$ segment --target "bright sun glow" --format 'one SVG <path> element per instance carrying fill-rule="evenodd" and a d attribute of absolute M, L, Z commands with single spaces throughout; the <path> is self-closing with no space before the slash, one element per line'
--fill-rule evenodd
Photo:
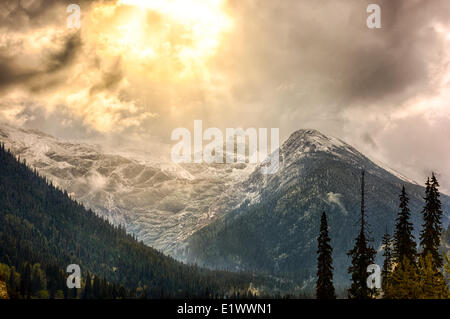
<path fill-rule="evenodd" d="M 183 80 L 203 77 L 207 71 L 206 65 L 209 58 L 215 55 L 220 44 L 222 34 L 230 29 L 232 25 L 232 20 L 225 12 L 223 6 L 223 0 L 120 0 L 114 5 L 101 5 L 94 9 L 90 17 L 90 36 L 96 44 L 97 53 L 103 55 L 120 56 L 127 67 L 139 72 L 145 72 L 151 78 L 157 80 Z"/>

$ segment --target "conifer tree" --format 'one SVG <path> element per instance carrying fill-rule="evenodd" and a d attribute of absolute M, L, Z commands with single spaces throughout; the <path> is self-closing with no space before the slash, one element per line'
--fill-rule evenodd
<path fill-rule="evenodd" d="M 101 282 L 97 275 L 96 277 L 95 275 L 92 286 L 92 290 L 93 298 L 96 299 L 100 299 L 101 297 Z"/>
<path fill-rule="evenodd" d="M 107 298 L 115 297 L 136 298 L 136 286 L 148 286 L 149 297 L 157 298 L 160 290 L 164 292 L 162 296 L 170 298 L 179 298 L 188 293 L 191 298 L 200 298 L 205 288 L 209 290 L 211 297 L 216 291 L 222 295 L 233 287 L 244 290 L 254 278 L 248 274 L 238 274 L 222 271 L 212 271 L 194 266 L 186 266 L 137 241 L 127 234 L 123 225 L 119 228 L 109 223 L 107 219 L 99 217 L 90 210 L 86 210 L 81 203 L 72 200 L 67 193 L 58 189 L 37 173 L 18 161 L 10 151 L 3 151 L 3 143 L 0 152 L 0 275 L 7 285 L 9 295 L 13 298 Z M 88 280 L 83 275 L 83 289 L 68 289 L 66 285 L 66 268 L 69 262 L 77 263 L 83 261 Z M 8 277 L 3 276 L 2 264 L 15 269 L 8 272 Z M 98 278 L 95 285 L 96 296 L 93 293 L 92 278 Z M 114 266 L 113 271 L 108 267 L 104 267 L 105 262 Z M 128 269 L 119 272 L 116 269 Z"/>
<path fill-rule="evenodd" d="M 83 298 L 86 299 L 91 299 L 92 297 L 92 285 L 90 273 L 88 273 L 86 278 L 86 282 L 85 285 Z"/>
<path fill-rule="evenodd" d="M 394 246 L 393 254 L 395 259 L 398 264 L 404 258 L 408 258 L 413 265 L 416 259 L 416 245 L 414 237 L 412 234 L 413 229 L 413 225 L 410 221 L 410 211 L 408 205 L 409 200 L 404 185 L 402 191 L 399 197 L 400 199 L 400 211 L 396 219 L 396 223 L 395 230 L 393 246 Z"/>
<path fill-rule="evenodd" d="M 433 259 L 433 255 L 430 253 L 425 256 L 421 256 L 420 261 L 419 267 L 418 276 L 420 287 L 420 294 L 419 298 L 424 299 L 446 299 L 450 297 L 450 296 L 447 284 L 443 275 L 435 266 L 435 262 Z"/>
<path fill-rule="evenodd" d="M 419 278 L 418 268 L 413 264 L 411 262 L 408 258 L 404 258 L 401 262 L 396 265 L 394 270 L 390 276 L 388 284 L 384 290 L 384 298 L 391 299 L 416 299 L 420 298 L 422 294 L 421 290 L 421 286 Z"/>
<path fill-rule="evenodd" d="M 23 275 L 21 276 L 20 289 L 20 294 L 25 298 L 30 299 L 31 297 L 31 268 L 29 263 L 25 263 L 23 266 Z"/>
<path fill-rule="evenodd" d="M 333 277 L 332 254 L 332 248 L 330 245 L 330 239 L 328 233 L 327 217 L 324 211 L 321 217 L 320 228 L 320 233 L 318 239 L 318 259 L 317 272 L 316 295 L 316 299 L 336 299 L 335 290 L 333 284 Z"/>
<path fill-rule="evenodd" d="M 383 291 L 386 291 L 389 283 L 389 279 L 392 271 L 392 248 L 391 246 L 392 242 L 391 238 L 389 234 L 386 229 L 386 232 L 384 236 L 382 241 L 384 261 L 382 271 L 382 287 Z"/>
<path fill-rule="evenodd" d="M 8 282 L 11 292 L 16 292 L 17 288 L 16 283 L 15 268 L 16 267 L 12 266 L 10 271 L 10 275 L 8 279 Z"/>
<path fill-rule="evenodd" d="M 376 252 L 373 248 L 369 246 L 368 242 L 367 229 L 366 231 L 367 226 L 365 218 L 365 206 L 364 202 L 365 192 L 364 171 L 362 171 L 361 186 L 361 226 L 359 235 L 355 238 L 355 246 L 347 254 L 352 257 L 351 265 L 348 270 L 351 275 L 351 286 L 349 290 L 349 298 L 360 299 L 366 299 L 371 298 L 374 292 L 367 287 L 367 276 L 368 278 L 367 268 L 369 265 L 374 263 L 374 257 Z"/>
<path fill-rule="evenodd" d="M 441 208 L 440 195 L 438 190 L 439 184 L 433 172 L 432 174 L 431 181 L 429 178 L 426 183 L 426 187 L 425 206 L 422 212 L 424 221 L 423 228 L 420 235 L 420 244 L 422 248 L 422 257 L 424 258 L 429 254 L 431 254 L 434 267 L 439 270 L 443 265 L 443 260 L 441 254 L 439 253 L 440 239 L 442 229 L 441 224 L 441 220 L 443 213 Z"/>

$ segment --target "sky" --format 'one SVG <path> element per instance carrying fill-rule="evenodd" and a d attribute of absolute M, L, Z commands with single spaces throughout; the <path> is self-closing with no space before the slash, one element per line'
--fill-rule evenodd
<path fill-rule="evenodd" d="M 422 184 L 431 171 L 437 172 L 443 191 L 450 193 L 450 10 L 449 0 L 369 0 L 282 0 L 114 0 L 108 1 L 20 0 L 1 0 L 0 5 L 0 120 L 19 126 L 38 129 L 63 139 L 91 141 L 119 149 L 135 146 L 154 154 L 167 151 L 162 145 L 170 145 L 170 135 L 175 128 L 186 127 L 192 131 L 194 119 L 202 119 L 204 127 L 280 128 L 281 143 L 296 129 L 311 128 L 343 139 L 374 160 L 379 161 Z M 366 8 L 372 2 L 381 7 L 381 29 L 368 29 Z M 67 6 L 73 2 L 81 7 L 81 25 L 80 29 L 67 27 Z"/>

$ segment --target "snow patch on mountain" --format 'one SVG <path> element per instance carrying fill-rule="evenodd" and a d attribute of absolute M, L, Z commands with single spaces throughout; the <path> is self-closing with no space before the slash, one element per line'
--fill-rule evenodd
<path fill-rule="evenodd" d="M 35 168 L 55 185 L 67 191 L 70 196 L 115 224 L 124 225 L 129 232 L 133 233 L 146 244 L 175 256 L 177 243 L 182 241 L 198 229 L 209 223 L 221 214 L 221 210 L 211 209 L 219 198 L 225 195 L 233 185 L 245 179 L 254 170 L 254 165 L 244 164 L 175 164 L 156 156 L 157 150 L 143 151 L 130 148 L 116 151 L 103 149 L 98 145 L 62 141 L 40 131 L 17 128 L 6 124 L 0 124 L 0 140 L 18 156 L 26 160 L 28 165 Z"/>

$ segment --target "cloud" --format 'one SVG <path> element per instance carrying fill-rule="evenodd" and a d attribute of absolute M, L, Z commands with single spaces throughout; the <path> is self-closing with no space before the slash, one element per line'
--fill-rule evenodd
<path fill-rule="evenodd" d="M 122 80 L 124 76 L 122 69 L 121 60 L 122 59 L 118 58 L 109 70 L 103 70 L 101 80 L 90 88 L 90 95 L 106 90 L 116 89 L 117 87 Z"/>
<path fill-rule="evenodd" d="M 295 103 L 296 109 L 326 107 L 328 112 L 338 112 L 342 109 L 362 104 L 369 105 L 376 102 L 379 107 L 392 107 L 393 102 L 397 105 L 414 95 L 420 90 L 427 92 L 433 89 L 432 75 L 433 67 L 439 67 L 442 57 L 448 45 L 433 28 L 436 23 L 448 24 L 444 12 L 449 13 L 450 3 L 443 1 L 430 2 L 422 1 L 411 1 L 403 2 L 381 1 L 383 29 L 371 30 L 366 27 L 366 8 L 369 1 L 319 1 L 313 2 L 301 1 L 267 2 L 263 4 L 250 1 L 234 2 L 234 8 L 242 19 L 236 22 L 240 29 L 240 46 L 230 46 L 221 57 L 225 61 L 228 54 L 233 55 L 233 65 L 226 64 L 226 68 L 235 68 L 237 80 L 235 84 L 244 88 L 235 88 L 237 95 L 243 92 L 255 101 L 263 97 L 262 88 L 276 87 L 282 84 L 292 86 L 294 90 L 279 93 L 274 102 Z"/>
<path fill-rule="evenodd" d="M 62 49 L 58 52 L 51 54 L 47 63 L 46 72 L 49 73 L 55 72 L 62 69 L 73 61 L 76 55 L 81 47 L 81 40 L 79 34 L 72 34 L 67 37 L 64 42 Z"/>
<path fill-rule="evenodd" d="M 20 63 L 19 59 L 8 56 L 4 53 L 0 55 L 0 90 L 13 86 L 22 86 L 32 91 L 37 91 L 50 88 L 58 85 L 58 81 L 51 77 L 56 73 L 71 65 L 75 58 L 81 47 L 81 42 L 79 34 L 71 34 L 61 39 L 55 39 L 62 42 L 61 46 L 54 52 L 44 56 L 35 67 L 23 67 Z"/>
<path fill-rule="evenodd" d="M 42 129 L 51 128 L 56 134 L 95 137 L 121 132 L 121 136 L 140 136 L 143 141 L 152 136 L 170 143 L 170 132 L 177 127 L 191 127 L 194 119 L 202 119 L 206 127 L 279 127 L 282 140 L 301 127 L 313 127 L 346 140 L 370 156 L 379 159 L 408 176 L 420 180 L 432 169 L 442 172 L 450 171 L 446 141 L 450 139 L 448 110 L 450 74 L 450 2 L 443 0 L 376 1 L 381 7 L 382 29 L 368 29 L 366 24 L 368 0 L 267 1 L 239 0 L 225 0 L 223 10 L 233 23 L 212 42 L 208 32 L 196 42 L 192 29 L 174 22 L 157 10 L 145 11 L 111 1 L 81 1 L 83 24 L 79 31 L 68 30 L 65 26 L 67 2 L 61 1 L 28 0 L 24 1 L 0 1 L 0 113 L 10 120 Z M 197 55 L 191 50 L 196 43 L 212 49 Z M 439 154 L 431 161 L 427 160 L 428 152 Z M 182 60 L 183 54 L 192 54 L 188 60 Z M 450 186 L 450 177 L 442 173 L 444 178 Z M 189 71 L 189 77 L 179 76 Z"/>
<path fill-rule="evenodd" d="M 14 112 L 8 110 L 8 120 L 29 125 L 36 125 L 35 117 L 43 120 L 41 129 L 45 130 L 45 126 L 54 127 L 54 123 L 47 123 L 56 114 L 60 116 L 65 115 L 66 119 L 59 122 L 62 130 L 67 123 L 82 125 L 81 129 L 74 127 L 70 129 L 80 132 L 89 132 L 93 130 L 104 133 L 114 130 L 119 132 L 130 127 L 140 125 L 143 120 L 156 116 L 152 112 L 142 109 L 133 96 L 127 93 L 128 84 L 120 56 L 103 57 L 96 54 L 96 44 L 89 40 L 83 30 L 66 29 L 66 3 L 59 1 L 7 1 L 2 4 L 5 17 L 0 26 L 5 31 L 0 38 L 0 92 L 3 105 L 14 105 Z M 93 2 L 83 1 L 80 5 L 87 19 Z M 105 4 L 112 1 L 101 1 Z"/>
<path fill-rule="evenodd" d="M 333 203 L 336 204 L 344 215 L 348 215 L 348 212 L 343 204 L 341 200 L 342 196 L 342 194 L 330 192 L 328 193 L 327 194 L 327 199 L 329 203 Z"/>

